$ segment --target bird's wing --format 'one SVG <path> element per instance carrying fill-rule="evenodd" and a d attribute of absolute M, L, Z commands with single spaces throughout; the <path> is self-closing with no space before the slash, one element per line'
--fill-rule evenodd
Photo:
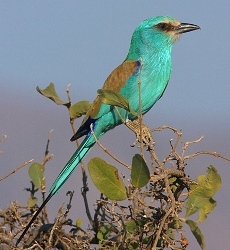
<path fill-rule="evenodd" d="M 108 77 L 105 82 L 102 88 L 104 90 L 111 90 L 115 92 L 119 93 L 121 89 L 125 84 L 130 77 L 139 69 L 140 65 L 139 61 L 132 60 L 129 60 L 125 61 L 115 69 L 112 72 Z M 90 125 L 96 121 L 98 119 L 111 111 L 111 107 L 108 105 L 102 105 L 102 102 L 100 96 L 97 96 L 97 97 L 92 104 L 90 108 L 86 114 L 83 120 L 82 124 L 76 133 L 71 139 L 71 141 L 73 141 L 87 134 L 90 130 Z"/>

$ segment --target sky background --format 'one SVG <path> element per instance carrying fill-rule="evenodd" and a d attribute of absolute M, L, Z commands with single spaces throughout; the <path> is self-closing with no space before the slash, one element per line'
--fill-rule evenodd
<path fill-rule="evenodd" d="M 201 143 L 191 146 L 190 153 L 200 150 L 216 151 L 230 158 L 230 119 L 229 115 L 230 101 L 230 74 L 229 65 L 230 47 L 229 43 L 230 3 L 215 1 L 163 1 L 101 1 L 6 1 L 0 0 L 0 118 L 0 134 L 8 137 L 5 142 L 0 143 L 0 168 L 0 178 L 24 162 L 33 158 L 40 163 L 43 159 L 48 132 L 53 129 L 50 151 L 55 157 L 46 165 L 46 181 L 48 189 L 75 149 L 75 144 L 69 141 L 72 135 L 67 109 L 54 103 L 40 95 L 35 89 L 37 85 L 43 89 L 52 81 L 55 85 L 57 91 L 63 100 L 67 100 L 65 91 L 67 84 L 71 83 L 70 91 L 73 103 L 84 99 L 92 101 L 109 73 L 123 61 L 127 54 L 132 33 L 137 25 L 146 18 L 162 15 L 169 15 L 181 21 L 199 25 L 201 30 L 184 34 L 174 47 L 172 52 L 173 70 L 170 82 L 163 97 L 145 117 L 144 122 L 153 128 L 163 125 L 169 125 L 183 130 L 182 142 L 198 139 L 201 135 L 205 136 Z M 230 200 L 229 189 L 230 163 L 210 156 L 201 156 L 188 164 L 188 173 L 194 178 L 198 175 L 204 173 L 210 164 L 214 165 L 222 176 L 223 186 L 214 198 L 219 202 L 214 212 L 199 226 L 206 237 L 207 250 L 226 249 L 230 246 L 230 221 L 229 210 Z M 0 208 L 4 208 L 11 201 L 16 200 L 25 205 L 28 195 L 23 189 L 29 186 L 28 167 L 24 168 L 7 179 L 0 182 Z M 48 206 L 49 210 L 56 213 L 61 204 L 68 201 L 65 194 L 68 190 L 75 190 L 71 214 L 73 219 L 84 217 L 84 208 L 80 190 L 82 185 L 80 168 L 74 173 L 58 194 L 54 196 Z M 136 139 L 123 125 L 103 136 L 101 142 L 118 157 L 129 163 L 138 149 L 128 147 Z M 173 137 L 173 133 L 163 132 L 156 135 L 158 152 L 162 158 L 167 151 L 169 138 Z M 113 163 L 96 145 L 90 152 L 85 162 L 96 156 L 101 156 Z M 89 179 L 90 192 L 89 197 L 92 210 L 95 197 L 100 197 Z M 200 248 L 187 228 L 190 243 L 188 250 Z M 125 169 L 117 165 L 122 173 Z"/>

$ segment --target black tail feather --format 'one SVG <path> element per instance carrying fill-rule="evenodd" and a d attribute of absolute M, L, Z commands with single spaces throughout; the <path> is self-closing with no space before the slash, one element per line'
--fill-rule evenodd
<path fill-rule="evenodd" d="M 30 227 L 37 217 L 44 207 L 46 205 L 53 195 L 50 193 L 48 196 L 36 212 L 33 216 L 29 223 L 28 224 L 19 238 L 16 243 L 16 247 L 18 245 L 27 232 Z"/>

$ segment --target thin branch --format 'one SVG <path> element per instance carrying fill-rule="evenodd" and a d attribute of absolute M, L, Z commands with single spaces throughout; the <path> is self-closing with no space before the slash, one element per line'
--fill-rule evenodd
<path fill-rule="evenodd" d="M 142 63 L 142 59 L 140 57 L 141 64 L 140 69 L 140 73 L 138 77 L 138 85 L 139 101 L 139 114 L 138 116 L 139 124 L 140 140 L 141 138 L 140 145 L 140 151 L 142 152 L 140 152 L 143 159 L 144 159 L 144 149 L 143 142 L 142 137 L 143 139 L 142 128 L 143 117 L 142 112 L 142 104 L 141 87 L 141 81 L 142 65 L 143 67 Z"/>
<path fill-rule="evenodd" d="M 172 213 L 173 209 L 172 206 L 166 213 L 162 219 L 162 220 L 158 229 L 156 235 L 152 249 L 152 250 L 156 250 L 157 244 L 161 234 L 163 227 L 168 216 Z"/>
<path fill-rule="evenodd" d="M 87 178 L 88 178 L 86 173 L 83 161 L 80 161 L 80 163 L 82 174 L 82 178 L 83 186 L 81 194 L 82 194 L 86 210 L 86 213 L 89 221 L 92 227 L 94 223 L 90 212 L 89 207 L 87 196 L 87 191 L 89 190 L 87 182 Z M 70 121 L 70 125 L 72 129 L 74 135 L 76 132 L 76 130 L 74 124 L 74 119 L 71 118 L 70 113 L 70 108 L 68 108 L 69 112 Z M 68 99 L 70 104 L 72 103 L 71 100 L 69 88 L 71 84 L 68 84 L 67 87 L 66 91 Z M 78 148 L 80 145 L 79 140 L 76 140 L 76 144 Z"/>
<path fill-rule="evenodd" d="M 184 157 L 185 161 L 186 159 L 190 159 L 199 155 L 205 154 L 213 156 L 219 158 L 229 161 L 230 161 L 230 158 L 227 157 L 220 154 L 216 152 L 204 151 L 200 151 L 195 153 Z"/>
<path fill-rule="evenodd" d="M 106 153 L 116 161 L 122 165 L 129 169 L 131 169 L 131 166 L 123 162 L 116 157 L 111 153 L 110 152 L 110 151 L 101 144 L 94 133 L 93 128 L 93 126 L 90 126 L 92 135 L 93 135 L 96 141 L 96 142 L 99 146 L 100 147 L 102 148 L 105 153 Z"/>
<path fill-rule="evenodd" d="M 52 245 L 51 243 L 54 237 L 53 236 L 55 231 L 58 227 L 58 226 L 60 219 L 63 215 L 63 207 L 59 208 L 58 214 L 54 224 L 52 227 L 51 232 L 50 230 L 48 244 L 49 246 L 53 246 Z"/>
<path fill-rule="evenodd" d="M 49 154 L 49 144 L 51 139 L 51 135 L 54 130 L 55 129 L 51 129 L 48 134 L 48 138 L 45 152 L 45 156 Z"/>
<path fill-rule="evenodd" d="M 70 90 L 69 89 L 71 85 L 71 83 L 69 83 L 66 88 L 67 97 L 70 104 L 71 104 Z"/>
<path fill-rule="evenodd" d="M 94 222 L 91 215 L 89 207 L 89 204 L 87 198 L 87 193 L 89 190 L 88 186 L 86 186 L 82 187 L 81 195 L 82 194 L 85 206 L 86 213 L 91 226 L 94 227 Z M 85 175 L 86 177 L 87 179 L 87 175 Z"/>
<path fill-rule="evenodd" d="M 164 125 L 159 127 L 158 127 L 151 130 L 152 132 L 157 131 L 161 131 L 165 129 L 169 129 L 173 131 L 173 132 L 177 134 L 182 132 L 178 132 L 178 129 L 175 128 L 170 126 Z"/>
<path fill-rule="evenodd" d="M 8 177 L 16 172 L 25 166 L 29 164 L 35 160 L 33 159 L 30 160 L 23 163 L 23 164 L 16 168 L 12 171 L 6 175 L 0 178 L 0 182 L 1 181 L 4 179 L 8 178 Z"/>
<path fill-rule="evenodd" d="M 64 212 L 64 216 L 65 218 L 68 214 L 71 208 L 72 199 L 74 194 L 74 191 L 68 191 L 66 194 L 66 196 L 69 196 L 69 202 L 66 207 L 67 207 L 65 213 Z"/>
<path fill-rule="evenodd" d="M 27 249 L 27 250 L 31 250 L 36 249 L 39 247 L 40 250 L 45 250 L 37 243 L 35 243 L 35 244 L 28 248 Z"/>
<path fill-rule="evenodd" d="M 166 167 L 164 165 L 160 160 L 156 154 L 155 151 L 154 145 L 153 144 L 149 146 L 149 150 L 152 160 L 153 160 L 157 163 L 158 167 L 160 167 L 162 170 Z"/>
<path fill-rule="evenodd" d="M 172 169 L 167 169 L 161 174 L 154 174 L 150 175 L 150 180 L 151 182 L 155 182 L 163 179 L 168 176 L 168 177 L 173 176 L 180 177 L 184 177 L 184 172 L 180 170 Z"/>
<path fill-rule="evenodd" d="M 77 133 L 76 132 L 76 130 L 74 124 L 74 119 L 71 118 L 70 113 L 70 108 L 68 108 L 69 111 L 70 123 L 72 130 L 73 134 Z M 69 103 L 71 104 L 72 103 L 71 100 L 69 88 L 71 85 L 71 83 L 67 85 L 66 91 Z M 85 172 L 84 165 L 84 164 L 81 160 L 80 164 L 81 164 L 82 171 Z M 78 148 L 80 145 L 79 140 L 76 140 L 76 144 Z"/>
<path fill-rule="evenodd" d="M 175 202 L 176 204 L 175 198 L 170 187 L 169 178 L 169 176 L 167 176 L 164 178 L 165 188 L 166 189 L 169 199 L 170 197 L 171 202 L 170 200 L 170 204 L 169 204 L 173 211 L 175 211 Z"/>
<path fill-rule="evenodd" d="M 54 155 L 49 153 L 49 146 L 51 139 L 52 132 L 55 130 L 51 129 L 48 133 L 48 137 L 46 146 L 45 150 L 45 154 L 43 159 L 41 163 L 41 165 L 45 166 L 46 163 L 54 157 Z M 47 222 L 49 223 L 48 214 L 46 208 L 46 206 L 45 206 L 42 211 L 42 213 Z M 44 202 L 46 197 L 45 196 L 46 189 L 45 188 L 45 184 L 41 190 L 42 196 L 43 203 Z"/>
<path fill-rule="evenodd" d="M 42 166 L 43 164 L 43 166 L 50 160 L 54 157 L 54 154 L 46 154 L 43 159 L 41 163 Z"/>
<path fill-rule="evenodd" d="M 184 156 L 186 150 L 190 144 L 192 144 L 200 142 L 204 137 L 205 136 L 202 136 L 196 140 L 192 141 L 185 142 L 183 147 L 182 148 L 182 156 Z"/>

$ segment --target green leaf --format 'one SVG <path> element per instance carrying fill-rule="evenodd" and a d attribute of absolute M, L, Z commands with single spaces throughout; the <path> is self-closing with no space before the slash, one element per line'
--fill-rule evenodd
<path fill-rule="evenodd" d="M 70 103 L 69 102 L 65 102 L 61 100 L 61 98 L 57 95 L 54 84 L 52 83 L 50 83 L 49 86 L 48 86 L 44 89 L 43 90 L 41 89 L 37 86 L 36 89 L 39 93 L 55 102 L 55 103 L 59 105 L 63 105 L 69 108 L 70 107 Z"/>
<path fill-rule="evenodd" d="M 75 225 L 76 223 L 76 227 L 81 227 L 82 225 L 82 219 L 78 218 L 80 219 L 77 219 Z"/>
<path fill-rule="evenodd" d="M 201 207 L 199 214 L 198 222 L 200 222 L 204 221 L 207 217 L 208 214 L 212 212 L 217 204 L 217 202 L 211 198 L 209 198 L 203 206 L 204 207 Z"/>
<path fill-rule="evenodd" d="M 148 182 L 150 179 L 150 173 L 148 167 L 145 162 L 141 155 L 136 153 L 132 160 L 132 163 L 131 178 L 133 186 L 137 187 L 138 188 L 144 187 Z"/>
<path fill-rule="evenodd" d="M 165 233 L 166 234 L 168 238 L 173 239 L 175 239 L 175 230 L 174 230 L 170 228 L 168 228 Z M 161 239 L 160 238 L 160 240 L 161 240 Z"/>
<path fill-rule="evenodd" d="M 131 111 L 129 105 L 128 99 L 125 98 L 125 97 L 118 93 L 111 90 L 106 90 L 100 89 L 97 91 L 103 103 L 114 106 L 117 106 L 122 108 L 130 112 Z"/>
<path fill-rule="evenodd" d="M 30 177 L 31 178 L 33 183 L 35 186 L 36 187 L 40 189 L 44 189 L 45 183 L 44 170 L 44 166 L 43 166 L 39 163 L 35 162 L 31 164 L 29 168 L 28 173 Z"/>
<path fill-rule="evenodd" d="M 95 185 L 100 192 L 106 195 L 109 199 L 114 200 L 125 200 L 127 197 L 126 192 L 126 188 L 123 181 L 122 180 L 118 174 L 118 169 L 113 166 L 109 164 L 103 160 L 99 158 L 94 158 L 89 161 L 88 166 L 89 172 L 92 180 Z"/>
<path fill-rule="evenodd" d="M 137 226 L 135 221 L 133 220 L 129 220 L 131 221 L 127 221 L 125 224 L 126 230 L 130 233 L 135 233 L 137 229 Z"/>
<path fill-rule="evenodd" d="M 97 238 L 100 240 L 102 240 L 106 239 L 108 234 L 110 233 L 112 226 L 110 225 L 105 225 L 101 227 L 100 228 L 97 234 Z"/>
<path fill-rule="evenodd" d="M 181 219 L 177 217 L 174 217 L 170 223 L 168 223 L 168 227 L 173 229 L 177 229 L 177 230 L 182 228 L 183 227 L 183 223 Z"/>
<path fill-rule="evenodd" d="M 133 239 L 129 244 L 129 250 L 134 250 L 138 249 L 139 243 L 139 241 L 135 239 Z"/>
<path fill-rule="evenodd" d="M 195 222 L 191 220 L 186 220 L 186 222 L 190 228 L 191 232 L 192 232 L 201 248 L 202 249 L 206 248 L 205 247 L 205 244 L 204 237 L 201 231 Z"/>
<path fill-rule="evenodd" d="M 36 204 L 38 199 L 35 197 L 29 197 L 27 201 L 27 205 L 29 208 L 33 208 Z"/>
<path fill-rule="evenodd" d="M 69 110 L 70 112 L 70 116 L 73 120 L 74 119 L 81 117 L 83 115 L 85 115 L 88 110 L 90 106 L 90 105 L 89 101 L 81 101 L 79 102 L 78 102 L 71 106 Z"/>
<path fill-rule="evenodd" d="M 197 184 L 194 184 L 190 186 L 190 192 L 186 207 L 186 217 L 187 217 L 199 211 L 199 215 L 198 222 L 202 222 L 206 219 L 208 214 L 213 211 L 214 207 L 216 206 L 216 202 L 212 197 L 218 190 L 221 186 L 221 178 L 216 169 L 212 166 L 210 166 L 207 170 L 207 176 L 203 175 L 201 175 L 196 179 Z"/>

